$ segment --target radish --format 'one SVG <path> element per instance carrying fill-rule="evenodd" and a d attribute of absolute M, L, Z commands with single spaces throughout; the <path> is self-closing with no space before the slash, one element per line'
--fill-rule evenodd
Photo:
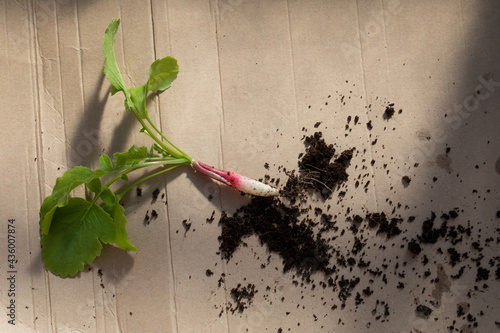
<path fill-rule="evenodd" d="M 198 161 L 192 160 L 191 165 L 194 169 L 216 180 L 245 193 L 257 196 L 275 196 L 279 194 L 279 191 L 275 188 L 256 180 L 230 171 L 226 171 L 218 169 Z"/>
<path fill-rule="evenodd" d="M 125 108 L 133 113 L 142 126 L 141 132 L 146 134 L 156 142 L 149 148 L 132 146 L 128 151 L 115 153 L 112 160 L 108 155 L 102 154 L 99 159 L 99 169 L 94 171 L 84 166 L 77 166 L 65 172 L 63 176 L 58 178 L 51 194 L 45 198 L 40 209 L 40 222 L 42 257 L 46 269 L 61 277 L 72 276 L 83 270 L 85 265 L 91 263 L 100 253 L 103 244 L 112 243 L 124 250 L 137 251 L 128 238 L 125 226 L 127 221 L 120 201 L 124 194 L 144 181 L 183 165 L 190 165 L 196 170 L 224 184 L 248 194 L 259 196 L 274 196 L 280 194 L 277 189 L 256 180 L 231 172 L 221 170 L 195 160 L 173 144 L 160 132 L 150 118 L 146 108 L 146 101 L 149 92 L 156 93 L 166 90 L 176 78 L 179 70 L 176 59 L 167 57 L 154 61 L 150 67 L 148 81 L 143 85 L 127 89 L 117 65 L 114 52 L 114 40 L 120 21 L 114 19 L 106 30 L 103 41 L 104 65 L 104 72 L 111 85 L 111 95 L 121 90 L 125 96 Z M 159 171 L 149 174 L 114 193 L 109 187 L 117 181 L 128 181 L 129 174 L 137 170 L 152 166 L 164 166 Z M 70 197 L 73 188 L 86 184 L 87 192 L 84 198 Z"/>

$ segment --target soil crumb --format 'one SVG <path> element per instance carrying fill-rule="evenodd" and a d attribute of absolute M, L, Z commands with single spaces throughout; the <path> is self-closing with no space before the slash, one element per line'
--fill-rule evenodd
<path fill-rule="evenodd" d="M 234 314 L 237 310 L 237 312 L 242 313 L 248 306 L 252 304 L 254 296 L 257 292 L 254 284 L 248 284 L 247 286 L 243 286 L 239 283 L 236 288 L 231 289 L 231 296 L 235 302 L 235 304 L 231 306 L 228 310 L 229 310 Z"/>
<path fill-rule="evenodd" d="M 384 119 L 388 119 L 392 118 L 395 113 L 394 104 L 395 103 L 390 103 L 386 108 L 384 113 L 383 115 Z"/>

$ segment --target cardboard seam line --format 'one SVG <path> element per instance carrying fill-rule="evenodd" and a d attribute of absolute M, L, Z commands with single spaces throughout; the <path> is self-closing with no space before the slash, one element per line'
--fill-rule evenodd
<path fill-rule="evenodd" d="M 33 236 L 31 232 L 33 228 L 28 224 L 26 233 L 27 241 L 26 243 L 29 255 L 28 258 L 31 266 L 33 262 L 33 257 L 35 257 L 35 260 L 40 260 L 39 251 L 32 251 L 32 247 L 31 245 L 34 240 L 38 245 L 39 243 L 38 232 Z M 38 161 L 35 165 L 36 173 L 31 171 L 32 167 L 31 164 L 27 165 L 28 170 L 24 172 L 25 176 L 25 197 L 29 199 L 30 188 L 28 184 L 32 184 L 33 182 L 31 178 L 33 175 L 38 173 Z M 31 318 L 33 321 L 33 326 L 35 326 L 34 318 L 36 318 L 35 303 L 34 281 L 33 276 L 30 276 L 29 280 L 30 286 L 31 306 Z M 30 216 L 33 216 L 30 212 L 30 205 L 26 201 L 26 208 L 25 221 L 30 221 Z M 29 156 L 30 150 L 26 146 L 26 155 L 29 161 Z M 35 129 L 35 131 L 35 141 L 37 134 Z M 31 253 L 35 253 L 35 256 L 31 255 Z M 31 55 L 31 49 L 30 51 L 30 57 Z M 22 323 L 19 321 L 20 325 Z M 39 200 L 41 199 L 39 196 Z M 40 183 L 39 188 L 40 190 Z M 35 127 L 36 130 L 36 124 Z"/>
<path fill-rule="evenodd" d="M 361 65 L 361 69 L 363 82 L 362 81 L 363 87 L 363 94 L 365 97 L 365 110 L 366 120 L 372 120 L 369 118 L 368 99 L 366 84 L 366 74 L 364 66 L 365 62 L 363 52 L 363 42 L 361 32 L 361 25 L 359 11 L 359 0 L 356 0 L 356 14 L 358 31 L 360 60 Z M 375 167 L 371 165 L 371 173 L 373 177 L 373 182 L 375 206 L 376 211 L 379 211 L 379 200 L 377 192 L 376 180 L 374 176 L 375 174 Z M 370 142 L 369 129 L 367 135 L 367 142 L 369 146 L 370 156 L 370 160 L 374 159 L 373 158 L 373 153 L 374 149 Z M 384 22 L 384 33 L 385 31 L 385 20 Z"/>
<path fill-rule="evenodd" d="M 223 168 L 224 164 L 224 156 L 222 143 L 223 143 L 225 119 L 224 115 L 225 115 L 223 88 L 221 71 L 219 38 L 218 31 L 220 27 L 220 18 L 218 10 L 219 7 L 218 0 L 215 0 L 215 6 L 210 5 L 209 8 L 210 14 L 214 22 L 214 31 L 217 55 L 217 70 L 218 74 L 221 109 L 219 120 L 219 163 Z M 219 185 L 217 188 L 219 199 L 219 211 L 223 211 L 222 198 L 222 193 L 221 188 Z M 222 282 L 224 286 L 224 303 L 228 304 L 229 301 L 228 296 L 225 277 Z M 224 311 L 224 317 L 227 331 L 230 331 L 229 316 L 226 310 Z M 228 276 L 226 263 L 224 260 L 221 260 L 223 275 Z"/>
<path fill-rule="evenodd" d="M 41 131 L 41 118 L 39 105 L 40 105 L 39 101 L 38 76 L 37 78 L 38 69 L 36 59 L 36 47 L 35 38 L 36 34 L 34 30 L 33 18 L 32 15 L 33 11 L 29 8 L 30 4 L 25 8 L 26 18 L 28 22 L 28 49 L 31 66 L 30 67 L 30 73 L 32 85 L 32 113 L 35 121 L 33 131 L 34 129 L 35 151 L 36 155 L 35 172 L 32 174 L 36 174 L 38 186 L 38 200 L 40 205 L 41 205 L 44 192 L 44 183 L 39 180 L 44 179 L 42 150 L 41 145 L 41 139 L 40 135 Z M 34 260 L 40 260 L 39 254 L 38 250 L 33 252 L 31 244 L 33 238 L 37 238 L 37 242 L 35 243 L 39 244 L 39 236 L 37 231 L 34 237 L 31 234 L 32 229 L 38 230 L 38 228 L 32 228 L 29 224 L 27 233 L 28 240 L 27 244 L 30 255 L 30 263 Z M 32 318 L 36 318 L 35 303 L 36 297 L 34 288 L 30 288 L 31 303 L 31 312 Z M 33 287 L 34 283 L 33 277 L 31 277 L 30 282 L 31 286 Z M 33 326 L 36 330 L 36 321 L 34 321 Z M 36 249 L 40 249 L 38 245 Z M 45 298 L 48 299 L 50 295 Z M 5 31 L 9 31 L 7 28 Z M 36 253 L 33 255 L 30 253 Z"/>
<path fill-rule="evenodd" d="M 153 59 L 156 60 L 157 55 L 156 44 L 155 27 L 155 23 L 153 7 L 153 0 L 150 0 L 149 2 L 150 10 L 152 35 L 153 49 Z M 161 121 L 160 123 L 160 130 L 161 128 Z"/>
<path fill-rule="evenodd" d="M 38 61 L 39 54 L 38 49 L 38 33 L 36 15 L 37 17 L 36 6 L 33 2 L 29 2 L 29 8 L 27 9 L 30 28 L 30 43 L 29 43 L 32 65 L 33 94 L 34 106 L 34 114 L 38 122 L 36 128 L 37 156 L 37 160 L 38 186 L 40 198 L 40 206 L 45 196 L 45 189 L 48 184 L 45 183 L 46 174 L 45 171 L 45 160 L 43 152 L 42 123 L 42 111 L 41 107 L 42 103 L 40 75 L 40 65 Z M 45 300 L 45 307 L 48 312 L 44 315 L 38 315 L 39 318 L 45 318 L 46 320 L 44 327 L 54 331 L 55 315 L 52 310 L 52 302 L 50 282 L 48 273 L 44 269 L 43 273 Z M 37 298 L 32 288 L 31 293 L 33 301 Z M 34 323 L 35 330 L 38 325 L 35 318 Z M 35 306 L 33 306 L 33 311 L 35 311 Z"/>
<path fill-rule="evenodd" d="M 222 168 L 224 167 L 224 156 L 222 144 L 223 142 L 225 123 L 225 113 L 223 88 L 221 71 L 220 54 L 220 49 L 218 33 L 220 23 L 218 9 L 218 1 L 216 0 L 217 3 L 216 6 L 210 6 L 211 15 L 214 19 L 215 37 L 216 48 L 217 54 L 217 69 L 219 86 L 221 109 L 221 113 L 219 119 L 219 154 L 220 158 L 219 163 Z M 219 191 L 219 198 L 220 196 L 220 187 L 218 187 Z M 222 202 L 220 207 L 222 210 Z"/>
<path fill-rule="evenodd" d="M 215 44 L 217 55 L 217 68 L 219 88 L 220 100 L 220 110 L 221 110 L 219 118 L 219 131 L 218 160 L 219 166 L 224 167 L 224 154 L 222 145 L 224 134 L 225 118 L 223 89 L 221 73 L 219 38 L 218 37 L 219 20 L 218 5 L 218 1 L 216 0 L 216 5 L 212 7 L 212 1 L 209 5 L 209 10 L 210 16 L 213 21 L 214 26 Z M 222 210 L 221 187 L 217 185 L 217 189 L 219 196 L 219 209 Z"/>
<path fill-rule="evenodd" d="M 286 0 L 287 13 L 288 19 L 288 24 L 289 44 L 290 56 L 291 64 L 290 64 L 292 71 L 292 80 L 294 99 L 294 109 L 296 128 L 299 129 L 298 110 L 298 99 L 296 79 L 296 74 L 295 57 L 293 45 L 292 32 L 292 26 L 290 10 L 289 0 Z"/>
<path fill-rule="evenodd" d="M 165 203 L 166 201 L 165 210 L 168 223 L 167 227 L 168 239 L 168 247 L 170 267 L 170 272 L 169 277 L 171 282 L 168 287 L 171 288 L 173 301 L 173 307 L 174 313 L 172 317 L 174 322 L 171 326 L 175 327 L 175 332 L 179 332 L 178 306 L 176 286 L 177 285 L 176 278 L 176 271 L 174 263 L 172 243 L 172 237 L 170 221 L 172 220 L 170 214 L 169 197 L 167 189 L 167 182 L 165 179 Z M 152 25 L 152 31 L 154 55 L 154 59 L 156 60 L 157 50 L 157 45 L 156 41 L 157 35 L 155 32 L 156 27 L 155 22 L 155 14 L 153 0 L 150 0 L 150 4 Z M 169 54 L 171 54 L 171 39 L 169 21 L 169 14 L 168 3 L 164 2 L 164 6 L 166 18 L 168 44 Z M 161 97 L 156 96 L 159 125 L 160 131 L 163 131 L 161 105 Z M 171 90 L 172 98 L 175 105 L 175 90 Z"/>
<path fill-rule="evenodd" d="M 34 112 L 34 117 L 38 120 L 35 127 L 36 148 L 37 152 L 37 169 L 39 184 L 40 206 L 45 195 L 44 185 L 45 185 L 44 159 L 43 152 L 43 141 L 41 135 L 42 131 L 41 116 L 41 101 L 40 88 L 39 90 L 40 83 L 38 78 L 39 68 L 37 60 L 38 56 L 37 47 L 37 39 L 36 20 L 34 20 L 35 10 L 32 8 L 27 11 L 32 13 L 28 16 L 28 22 L 31 16 L 31 22 L 29 31 L 30 35 L 30 41 L 29 45 L 30 51 L 30 59 L 32 64 L 31 69 L 33 83 L 32 88 Z"/>
<path fill-rule="evenodd" d="M 43 151 L 42 126 L 41 99 L 39 74 L 40 70 L 38 60 L 38 31 L 36 23 L 36 5 L 29 0 L 26 10 L 29 27 L 29 41 L 30 57 L 32 65 L 31 67 L 34 111 L 33 111 L 35 119 L 38 119 L 35 129 L 37 160 L 37 171 L 39 195 L 39 203 L 41 206 L 45 193 L 45 179 L 46 175 L 45 170 L 45 162 Z M 51 290 L 48 272 L 43 271 L 42 275 L 43 277 L 45 308 L 47 312 L 44 314 L 39 314 L 38 317 L 46 319 L 44 327 L 54 331 L 54 322 L 55 316 L 52 310 Z M 34 321 L 33 325 L 36 331 L 37 323 L 35 312 L 35 307 L 33 304 L 32 308 Z M 31 291 L 31 296 L 33 300 L 37 299 L 35 292 L 35 287 Z"/>
<path fill-rule="evenodd" d="M 39 36 L 39 31 L 43 36 L 43 25 L 37 26 L 37 18 L 40 12 L 42 17 L 48 15 L 46 11 L 41 7 L 41 12 L 37 10 L 37 5 L 34 1 L 32 9 L 33 26 L 34 32 L 34 48 L 36 55 L 35 59 L 36 65 L 36 81 L 38 96 L 39 123 L 42 127 L 42 105 L 46 104 L 43 100 L 43 93 L 48 93 L 53 102 L 55 100 L 45 86 L 44 66 L 46 60 L 58 62 L 57 71 L 57 76 L 60 85 L 59 92 L 60 106 L 61 110 L 59 110 L 54 102 L 48 109 L 51 111 L 56 111 L 60 120 L 64 123 L 63 100 L 61 68 L 60 63 L 61 65 L 59 38 L 59 33 L 57 23 L 57 5 L 54 9 L 52 21 L 47 21 L 46 24 L 54 23 L 56 31 L 55 36 L 57 47 L 57 58 L 53 59 L 47 59 L 41 51 Z M 52 276 L 44 269 L 46 302 L 47 306 L 47 313 L 46 317 L 48 321 L 47 325 L 52 331 L 56 331 L 60 325 L 57 321 L 57 315 L 53 308 L 51 277 Z M 44 194 L 41 198 L 45 198 L 45 189 L 49 186 L 52 188 L 51 184 L 46 184 L 46 160 L 43 154 L 44 148 L 44 141 L 42 136 L 40 136 L 41 169 L 43 173 L 43 178 L 40 178 L 43 182 L 42 190 Z M 67 136 L 66 128 L 63 124 L 63 129 L 64 141 Z M 65 151 L 65 157 L 67 160 L 67 155 Z M 39 135 L 42 133 L 40 129 Z M 47 162 L 53 162 L 49 160 Z"/>

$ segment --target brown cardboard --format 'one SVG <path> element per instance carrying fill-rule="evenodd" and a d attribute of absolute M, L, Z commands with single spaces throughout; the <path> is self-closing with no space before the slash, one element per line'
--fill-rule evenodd
<path fill-rule="evenodd" d="M 206 1 L 0 1 L 0 62 L 2 102 L 2 168 L 0 260 L 0 332 L 493 332 L 500 327 L 497 305 L 500 300 L 498 270 L 500 190 L 499 134 L 500 74 L 498 66 L 500 5 L 494 1 L 254 1 L 232 0 Z M 39 208 L 44 197 L 50 194 L 56 178 L 75 165 L 97 167 L 99 154 L 126 150 L 130 145 L 151 145 L 131 115 L 125 114 L 122 97 L 109 95 L 109 85 L 102 72 L 102 35 L 112 18 L 122 18 L 114 49 L 127 86 L 144 83 L 151 61 L 169 55 L 178 58 L 181 73 L 171 87 L 148 105 L 152 117 L 171 140 L 200 161 L 257 178 L 269 175 L 287 181 L 282 168 L 297 169 L 297 156 L 304 150 L 301 138 L 318 131 L 340 151 L 355 146 L 357 152 L 348 169 L 347 196 L 341 201 L 336 194 L 328 203 L 339 227 L 347 232 L 334 243 L 347 256 L 354 239 L 347 216 L 381 211 L 404 218 L 402 234 L 388 240 L 374 232 L 364 234 L 370 245 L 364 249 L 372 270 L 380 268 L 388 282 L 356 267 L 339 268 L 333 279 L 361 277 L 343 309 L 336 291 L 318 273 L 312 284 L 303 284 L 293 272 L 283 273 L 281 259 L 251 236 L 228 263 L 218 255 L 219 218 L 222 210 L 232 213 L 249 199 L 184 167 L 141 185 L 142 197 L 130 192 L 124 199 L 129 237 L 140 252 L 126 252 L 106 244 L 100 257 L 76 277 L 63 279 L 44 270 L 39 241 Z M 472 235 L 456 246 L 469 257 L 452 267 L 445 252 L 452 246 L 445 240 L 423 246 L 423 253 L 413 257 L 406 247 L 420 233 L 423 220 L 457 208 L 459 216 L 448 224 L 472 226 Z M 258 292 L 244 312 L 230 312 L 232 287 L 254 283 Z M 12 274 L 8 266 L 8 224 L 15 225 L 16 261 Z M 424 304 L 433 310 L 428 319 L 419 315 L 415 308 Z M 392 102 L 397 113 L 390 119 L 383 119 L 384 109 Z M 477 266 L 490 269 L 488 280 L 477 279 Z M 11 299 L 15 301 L 15 325 L 8 324 Z M 146 224 L 143 218 L 154 209 L 160 217 Z M 15 274 L 15 297 L 9 296 L 10 275 Z M 375 294 L 363 297 L 362 290 L 369 285 Z M 462 265 L 466 270 L 460 279 L 452 279 Z M 159 188 L 160 197 L 153 203 L 150 195 Z M 402 182 L 403 175 L 412 178 L 407 188 Z M 481 253 L 472 247 L 474 241 L 484 248 Z M 355 305 L 356 292 L 364 301 Z M 407 222 L 408 216 L 417 216 L 414 223 Z M 193 224 L 187 232 L 182 221 Z M 467 310 L 457 318 L 458 307 Z M 425 253 L 430 263 L 421 264 Z M 214 223 L 205 221 L 214 213 Z"/>

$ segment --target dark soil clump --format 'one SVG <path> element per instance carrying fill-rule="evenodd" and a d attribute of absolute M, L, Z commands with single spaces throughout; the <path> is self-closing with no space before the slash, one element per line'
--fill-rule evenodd
<path fill-rule="evenodd" d="M 419 253 L 423 250 L 422 249 L 420 245 L 417 241 L 413 240 L 408 244 L 408 250 L 412 253 L 416 255 L 421 254 Z"/>
<path fill-rule="evenodd" d="M 476 282 L 481 281 L 485 281 L 489 279 L 489 275 L 490 271 L 487 269 L 480 267 L 477 268 Z"/>
<path fill-rule="evenodd" d="M 391 119 L 395 112 L 394 105 L 393 103 L 392 103 L 387 106 L 383 115 L 384 119 Z"/>
<path fill-rule="evenodd" d="M 234 252 L 243 242 L 243 238 L 251 235 L 253 231 L 249 223 L 240 216 L 236 215 L 232 217 L 230 217 L 223 211 L 219 223 L 222 228 L 221 236 L 217 237 L 219 238 L 221 255 L 223 258 L 229 260 Z"/>
<path fill-rule="evenodd" d="M 431 315 L 432 311 L 433 310 L 424 305 L 418 305 L 416 309 L 418 315 L 422 317 L 429 317 Z"/>
<path fill-rule="evenodd" d="M 422 232 L 420 236 L 418 236 L 420 241 L 427 244 L 433 244 L 437 242 L 440 237 L 445 237 L 447 230 L 447 225 L 446 221 L 442 223 L 441 228 L 434 228 L 434 224 L 436 217 L 435 213 L 431 211 L 431 217 L 423 222 L 422 228 Z"/>
<path fill-rule="evenodd" d="M 236 288 L 231 289 L 231 295 L 236 303 L 232 308 L 230 308 L 231 312 L 233 313 L 237 311 L 241 313 L 252 304 L 253 299 L 256 293 L 255 286 L 254 284 L 249 284 L 243 287 L 239 283 Z"/>
<path fill-rule="evenodd" d="M 308 279 L 311 273 L 318 271 L 329 274 L 333 271 L 329 266 L 329 260 L 331 256 L 329 243 L 319 235 L 315 235 L 313 230 L 303 218 L 301 221 L 299 207 L 287 207 L 276 198 L 253 198 L 250 204 L 242 207 L 231 217 L 223 213 L 219 222 L 222 227 L 222 233 L 219 238 L 222 257 L 229 260 L 238 246 L 242 244 L 245 237 L 254 234 L 258 236 L 261 244 L 265 244 L 270 252 L 278 253 L 283 260 L 284 272 L 294 269 L 300 275 Z"/>
<path fill-rule="evenodd" d="M 402 178 L 402 182 L 404 186 L 404 187 L 408 187 L 411 181 L 411 178 L 408 176 L 403 176 Z"/>
<path fill-rule="evenodd" d="M 315 134 L 307 137 L 303 140 L 306 146 L 306 152 L 298 163 L 301 174 L 301 180 L 304 188 L 319 192 L 324 200 L 329 198 L 337 185 L 347 180 L 348 176 L 346 169 L 350 162 L 353 156 L 354 148 L 344 151 L 332 162 L 336 151 L 332 144 L 327 144 L 322 137 L 322 132 L 316 132 Z"/>

